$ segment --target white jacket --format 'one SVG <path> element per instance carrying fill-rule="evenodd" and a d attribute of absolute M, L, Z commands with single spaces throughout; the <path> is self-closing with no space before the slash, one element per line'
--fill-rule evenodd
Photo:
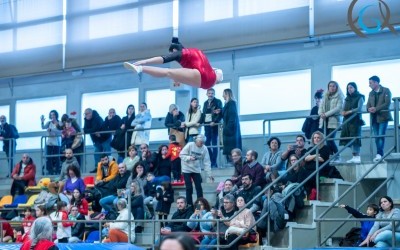
<path fill-rule="evenodd" d="M 196 135 L 200 134 L 201 125 L 200 127 L 199 124 L 201 117 L 202 114 L 200 109 L 198 109 L 196 113 L 192 113 L 191 116 L 188 111 L 186 114 L 185 121 L 184 123 L 188 131 L 186 132 L 185 133 L 185 137 L 186 139 L 188 135 Z"/>
<path fill-rule="evenodd" d="M 117 222 L 120 220 L 129 220 L 129 213 L 128 208 L 125 208 L 121 210 L 120 209 L 118 217 L 116 218 L 115 222 L 110 223 L 110 229 L 118 229 L 122 231 L 127 235 L 128 235 L 129 230 L 129 226 L 128 222 Z M 135 228 L 134 217 L 131 213 L 131 237 L 131 243 L 134 243 L 135 239 Z"/>

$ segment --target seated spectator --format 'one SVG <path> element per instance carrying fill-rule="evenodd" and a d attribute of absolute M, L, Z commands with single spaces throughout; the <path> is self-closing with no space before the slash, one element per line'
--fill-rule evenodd
<path fill-rule="evenodd" d="M 128 155 L 123 161 L 124 165 L 125 164 L 128 171 L 132 171 L 135 164 L 140 161 L 140 157 L 137 154 L 137 149 L 134 145 L 130 145 L 128 149 Z"/>
<path fill-rule="evenodd" d="M 170 159 L 167 158 L 168 148 L 168 146 L 166 145 L 160 145 L 158 149 L 158 151 L 155 157 L 154 166 L 154 175 L 158 177 L 161 176 L 165 176 L 169 178 L 171 178 L 171 163 Z"/>
<path fill-rule="evenodd" d="M 265 154 L 264 155 L 262 159 L 261 164 L 264 168 L 265 176 L 267 183 L 269 183 L 276 179 L 279 175 L 279 172 L 282 171 L 284 172 L 284 164 L 283 164 L 281 156 L 282 152 L 279 150 L 281 145 L 280 139 L 276 137 L 272 137 L 268 140 L 267 144 L 269 148 L 269 151 Z"/>
<path fill-rule="evenodd" d="M 296 155 L 297 157 L 297 159 L 299 159 L 303 156 L 304 156 L 307 151 L 307 149 L 305 149 L 305 137 L 302 135 L 297 135 L 296 138 L 296 143 L 294 144 L 289 144 L 286 151 L 282 152 L 281 158 L 283 162 L 289 159 L 290 156 L 292 155 Z M 286 166 L 288 166 L 290 162 L 288 161 L 287 162 Z M 303 165 L 304 165 L 304 161 L 300 164 Z"/>
<path fill-rule="evenodd" d="M 355 218 L 375 218 L 376 216 L 379 212 L 379 207 L 375 204 L 369 204 L 367 207 L 366 215 L 353 208 L 347 205 L 343 204 L 342 204 L 338 207 L 346 209 L 348 213 L 352 214 Z M 372 221 L 360 221 L 361 225 L 361 234 L 359 239 L 351 246 L 355 247 L 359 246 L 367 237 L 370 231 L 374 224 L 374 221 L 370 220 Z M 372 246 L 372 243 L 369 244 Z"/>
<path fill-rule="evenodd" d="M 255 150 L 248 150 L 246 154 L 246 160 L 242 168 L 241 177 L 242 177 L 241 181 L 245 175 L 251 175 L 253 183 L 253 185 L 258 186 L 262 188 L 266 185 L 265 175 L 263 166 L 259 163 L 257 162 L 258 154 Z M 236 186 L 240 187 L 242 183 L 242 181 L 241 182 L 237 182 Z"/>
<path fill-rule="evenodd" d="M 195 249 L 195 244 L 192 238 L 186 235 L 182 234 L 173 234 L 166 236 L 162 241 L 160 245 L 160 250 L 169 250 L 173 249 L 178 250 L 191 250 Z"/>
<path fill-rule="evenodd" d="M 26 186 L 34 186 L 35 184 L 36 167 L 32 159 L 27 153 L 23 154 L 22 159 L 19 163 L 16 164 L 11 175 L 11 177 L 13 180 L 11 187 L 11 191 L 10 192 L 13 197 L 17 194 L 24 194 Z"/>
<path fill-rule="evenodd" d="M 140 145 L 141 154 L 140 156 L 140 160 L 144 165 L 146 172 L 153 172 L 154 170 L 154 156 L 150 150 L 148 144 L 144 143 Z"/>
<path fill-rule="evenodd" d="M 129 218 L 129 214 L 127 206 L 127 202 L 124 198 L 120 198 L 117 203 L 117 209 L 118 207 L 119 214 L 115 221 L 116 222 L 106 223 L 104 227 L 109 228 L 109 237 L 102 242 L 128 242 L 128 234 L 132 235 L 131 236 L 131 243 L 134 243 L 135 239 L 135 223 L 133 222 L 135 218 L 131 213 Z M 127 221 L 128 220 L 132 221 L 129 232 L 129 224 Z M 121 222 L 117 222 L 120 221 L 121 219 Z"/>
<path fill-rule="evenodd" d="M 1 242 L 5 243 L 10 242 L 12 242 L 13 238 L 13 230 L 10 224 L 6 221 L 1 219 L 2 223 L 3 234 L 3 238 L 2 238 Z"/>
<path fill-rule="evenodd" d="M 57 192 L 59 193 L 63 191 L 63 189 L 64 185 L 67 178 L 67 170 L 68 166 L 72 165 L 76 167 L 78 169 L 80 169 L 80 166 L 76 158 L 73 154 L 73 153 L 72 149 L 68 148 L 66 149 L 65 150 L 65 160 L 62 164 L 61 170 L 59 178 L 49 184 L 49 188 L 53 188 L 59 191 Z"/>
<path fill-rule="evenodd" d="M 85 223 L 83 222 L 73 222 L 73 224 L 71 230 L 71 236 L 68 240 L 69 243 L 73 243 L 80 242 L 83 238 L 85 230 Z M 85 216 L 78 211 L 82 210 L 73 204 L 71 207 L 70 213 L 68 216 L 68 220 L 73 221 L 83 221 L 85 220 Z"/>
<path fill-rule="evenodd" d="M 246 206 L 249 207 L 252 213 L 256 213 L 256 211 L 258 211 L 261 206 L 261 202 L 260 198 L 258 198 L 251 204 L 248 203 L 257 195 L 261 192 L 261 190 L 260 186 L 257 186 L 253 184 L 253 179 L 252 175 L 248 174 L 246 174 L 242 176 L 242 187 L 238 192 L 237 196 L 243 197 L 246 204 L 252 206 Z"/>
<path fill-rule="evenodd" d="M 237 185 L 237 183 L 241 183 L 241 179 L 242 175 L 244 161 L 242 156 L 242 152 L 241 149 L 237 148 L 233 149 L 232 148 L 231 155 L 232 161 L 234 169 L 234 173 L 231 179 L 234 185 Z"/>
<path fill-rule="evenodd" d="M 75 166 L 72 165 L 67 167 L 67 178 L 63 189 L 63 193 L 68 196 L 71 197 L 74 190 L 75 189 L 77 189 L 83 194 L 86 188 L 86 186 L 81 176 L 80 170 Z"/>
<path fill-rule="evenodd" d="M 147 171 L 145 171 L 145 163 L 143 162 L 137 162 L 133 168 L 133 170 L 130 178 L 128 179 L 126 188 L 130 188 L 130 184 L 134 181 L 136 181 L 140 184 L 141 188 L 142 191 L 143 189 L 143 196 L 144 194 L 144 187 L 146 186 L 147 182 Z"/>
<path fill-rule="evenodd" d="M 225 237 L 228 245 L 232 242 L 245 230 L 250 229 L 251 226 L 255 224 L 255 219 L 250 209 L 245 208 L 243 211 L 238 214 L 229 222 L 229 226 L 225 233 Z M 233 250 L 238 250 L 240 245 L 250 242 L 248 238 L 243 237 L 229 248 Z M 240 196 L 236 200 L 236 204 L 239 210 L 240 209 L 246 206 L 244 197 Z M 254 225 L 251 229 L 255 232 L 256 228 Z"/>
<path fill-rule="evenodd" d="M 57 226 L 56 237 L 57 235 L 57 242 L 60 243 L 68 243 L 68 240 L 71 236 L 71 228 L 73 224 L 74 223 L 68 222 L 56 222 Z M 68 220 L 67 205 L 67 203 L 63 201 L 58 201 L 57 204 L 57 210 L 54 212 L 50 214 L 50 219 L 53 221 L 59 221 Z"/>
<path fill-rule="evenodd" d="M 24 242 L 20 249 L 23 250 L 58 250 L 59 248 L 52 242 L 53 228 L 52 224 L 49 218 L 45 217 L 42 217 L 35 220 L 32 226 L 30 236 L 30 240 Z"/>
<path fill-rule="evenodd" d="M 102 153 L 100 162 L 98 163 L 95 183 L 96 187 L 99 187 L 104 185 L 116 177 L 118 173 L 118 166 L 114 159 L 111 156 L 111 160 L 107 154 L 103 154 Z"/>
<path fill-rule="evenodd" d="M 49 192 L 45 186 L 41 186 L 41 190 L 34 202 L 34 205 L 35 207 L 41 205 L 46 205 L 51 198 L 58 195 Z"/>
<path fill-rule="evenodd" d="M 198 99 L 196 98 L 192 98 L 190 104 L 186 117 L 185 121 L 182 123 L 181 127 L 182 127 L 186 128 L 185 133 L 185 137 L 186 141 L 190 142 L 193 141 L 196 136 L 200 134 L 200 129 L 201 129 L 200 125 L 201 119 L 202 114 L 201 109 L 199 106 Z"/>
<path fill-rule="evenodd" d="M 289 183 L 300 183 L 306 179 L 307 178 L 307 174 L 304 168 L 301 163 L 298 163 L 294 168 L 287 171 L 280 181 L 282 183 L 285 185 Z M 299 159 L 297 155 L 293 154 L 289 156 L 288 164 L 288 168 L 292 167 Z"/>
<path fill-rule="evenodd" d="M 171 129 L 177 130 L 177 131 L 182 133 L 185 131 L 184 127 L 180 126 L 185 122 L 185 116 L 180 110 L 179 112 L 179 107 L 175 104 L 171 104 L 169 107 L 169 111 L 165 119 L 165 127 L 168 128 L 168 132 L 169 134 L 171 133 Z"/>
<path fill-rule="evenodd" d="M 149 128 L 151 128 L 152 118 L 151 114 L 149 109 L 147 109 L 147 104 L 143 102 L 143 103 L 140 104 L 138 114 L 136 114 L 135 118 L 130 125 L 135 127 L 135 132 L 134 130 L 132 136 L 131 141 L 131 145 L 135 145 L 148 144 L 149 142 L 149 136 L 150 132 Z"/>
<path fill-rule="evenodd" d="M 214 209 L 215 207 L 218 211 L 220 208 L 223 204 L 223 200 L 226 195 L 231 193 L 233 190 L 233 184 L 232 180 L 228 179 L 226 180 L 225 180 L 223 189 L 218 193 L 217 194 L 216 203 L 214 207 Z"/>
<path fill-rule="evenodd" d="M 73 191 L 71 201 L 71 209 L 74 207 L 78 208 L 80 214 L 84 216 L 88 215 L 88 209 L 89 211 L 88 204 L 88 203 L 84 197 L 84 193 L 80 193 L 82 192 L 78 189 L 76 187 Z"/>
<path fill-rule="evenodd" d="M 375 221 L 375 222 L 369 233 L 367 237 L 359 246 L 370 246 L 370 243 L 373 242 L 375 243 L 375 247 L 380 248 L 385 248 L 392 247 L 392 239 L 393 233 L 392 231 L 393 225 L 391 221 Z M 394 208 L 394 204 L 392 198 L 388 196 L 384 196 L 380 198 L 380 211 L 376 217 L 376 219 L 389 219 L 400 220 L 400 209 Z M 400 242 L 400 224 L 397 220 L 394 225 L 394 231 L 395 243 L 397 246 Z"/>
<path fill-rule="evenodd" d="M 157 187 L 157 192 L 156 196 L 157 204 L 155 211 L 158 213 L 159 219 L 160 220 L 164 219 L 166 221 L 170 212 L 171 206 L 174 200 L 174 192 L 171 185 L 170 181 L 165 181 L 161 183 L 160 187 Z M 164 222 L 161 222 L 161 227 L 164 227 Z"/>
<path fill-rule="evenodd" d="M 145 211 L 144 208 L 144 199 L 142 194 L 143 192 L 141 188 L 139 183 L 137 181 L 133 181 L 131 184 L 131 211 L 133 215 L 136 220 L 143 220 Z M 141 233 L 143 230 L 143 224 L 142 222 L 138 222 L 135 229 L 135 233 Z"/>
<path fill-rule="evenodd" d="M 24 216 L 22 225 L 26 234 L 29 234 L 32 224 L 36 217 L 32 216 L 32 208 L 28 207 L 30 208 L 25 208 L 24 212 Z"/>
<path fill-rule="evenodd" d="M 176 200 L 177 210 L 172 216 L 171 220 L 182 219 L 189 219 L 193 212 L 192 206 L 187 207 L 187 202 L 185 197 L 181 196 L 179 196 Z M 164 235 L 169 234 L 172 232 L 190 232 L 191 228 L 187 226 L 187 222 L 175 222 L 171 221 L 173 222 L 168 222 L 166 226 L 161 228 L 161 234 Z"/>
<path fill-rule="evenodd" d="M 217 214 L 215 212 L 211 212 L 211 207 L 206 199 L 205 199 L 201 197 L 194 202 L 195 208 L 194 213 L 191 215 L 189 219 L 199 219 L 206 220 L 215 219 Z M 193 230 L 199 230 L 199 231 L 204 233 L 208 233 L 212 232 L 214 224 L 214 222 L 210 221 L 205 221 L 201 222 L 195 221 L 188 221 L 187 226 Z M 204 245 L 208 245 L 209 243 L 212 239 L 212 235 L 209 235 L 205 234 L 204 236 L 200 238 L 201 242 L 198 242 L 199 244 Z"/>
<path fill-rule="evenodd" d="M 172 173 L 173 181 L 175 183 L 180 181 L 181 179 L 182 174 L 181 167 L 181 160 L 179 156 L 182 149 L 180 145 L 176 140 L 176 136 L 174 135 L 169 135 L 169 141 L 170 143 L 168 147 L 168 151 L 164 158 L 166 158 L 170 160 L 171 169 Z"/>
<path fill-rule="evenodd" d="M 118 173 L 116 177 L 110 181 L 101 186 L 98 187 L 99 191 L 102 193 L 102 197 L 104 197 L 99 200 L 100 204 L 106 212 L 109 212 L 113 210 L 113 204 L 115 199 L 117 198 L 118 190 L 122 190 L 126 188 L 127 182 L 131 174 L 131 172 L 126 170 L 126 166 L 123 162 L 118 165 Z"/>
<path fill-rule="evenodd" d="M 14 242 L 17 243 L 24 243 L 25 241 L 29 241 L 29 234 L 25 233 L 24 228 L 19 226 L 13 229 L 14 237 Z"/>
<path fill-rule="evenodd" d="M 151 173 L 147 173 L 146 178 L 147 181 L 145 186 L 144 187 L 144 198 L 145 210 L 146 212 L 150 212 L 147 206 L 151 204 L 152 204 L 153 210 L 154 211 L 156 211 L 157 205 L 159 199 L 156 198 L 157 194 L 157 187 L 162 185 L 161 184 L 164 182 L 170 182 L 170 177 L 167 176 L 155 177 L 153 173 L 149 172 Z M 150 216 L 152 217 L 155 215 L 153 214 Z M 173 198 L 172 197 L 172 201 L 171 204 L 173 202 Z"/>

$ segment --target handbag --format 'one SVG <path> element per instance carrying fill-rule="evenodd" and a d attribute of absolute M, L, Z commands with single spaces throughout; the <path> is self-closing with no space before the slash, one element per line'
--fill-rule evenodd
<path fill-rule="evenodd" d="M 76 149 L 76 148 L 80 147 L 83 141 L 83 137 L 82 133 L 77 133 L 75 137 L 71 146 L 71 149 Z"/>

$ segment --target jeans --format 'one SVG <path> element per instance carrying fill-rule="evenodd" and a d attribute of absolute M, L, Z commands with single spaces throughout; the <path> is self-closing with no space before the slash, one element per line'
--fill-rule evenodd
<path fill-rule="evenodd" d="M 107 155 L 111 155 L 111 147 L 110 145 L 111 141 L 111 137 L 105 141 L 101 143 L 97 142 L 93 143 L 94 149 L 95 149 L 94 152 L 95 153 L 94 155 L 95 165 L 96 167 L 98 162 L 99 164 L 101 157 L 101 153 L 106 153 Z"/>
<path fill-rule="evenodd" d="M 377 136 L 385 135 L 388 124 L 388 122 L 378 123 L 377 122 L 373 120 L 371 125 L 373 129 L 374 135 Z M 375 141 L 377 149 L 377 154 L 379 154 L 382 156 L 384 155 L 383 150 L 384 149 L 385 137 L 378 137 L 374 139 L 376 140 Z"/>
<path fill-rule="evenodd" d="M 201 245 L 216 245 L 216 239 L 215 237 L 215 242 L 214 244 L 210 244 L 213 242 L 214 238 L 213 238 L 210 236 L 206 235 L 206 237 L 205 235 L 200 244 Z M 200 247 L 199 250 L 209 250 L 213 248 L 206 248 Z"/>
<path fill-rule="evenodd" d="M 379 248 L 380 247 L 392 247 L 392 231 L 390 230 L 385 230 L 377 235 L 374 241 L 376 243 L 375 247 Z M 395 232 L 395 237 L 396 247 L 399 247 L 400 241 L 400 232 Z"/>
<path fill-rule="evenodd" d="M 197 196 L 197 198 L 203 197 L 203 192 L 201 182 L 202 184 L 202 179 L 200 173 L 183 173 L 185 183 L 186 187 L 186 194 L 187 204 L 189 205 L 193 205 L 193 200 L 192 198 L 193 190 L 192 179 L 195 185 Z"/>
<path fill-rule="evenodd" d="M 218 150 L 218 126 L 204 126 L 206 139 L 205 145 L 207 146 L 209 153 L 211 164 L 212 167 L 216 167 L 217 165 L 216 160 L 217 162 Z"/>
<path fill-rule="evenodd" d="M 118 197 L 114 195 L 110 195 L 108 196 L 107 196 L 103 198 L 101 198 L 99 202 L 102 207 L 105 211 L 110 212 L 113 208 L 114 203 L 113 205 L 114 200 Z"/>

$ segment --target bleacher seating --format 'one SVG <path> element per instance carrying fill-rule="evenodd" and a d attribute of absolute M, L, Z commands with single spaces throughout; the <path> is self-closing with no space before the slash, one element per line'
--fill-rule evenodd
<path fill-rule="evenodd" d="M 12 204 L 13 200 L 13 196 L 9 195 L 6 195 L 2 197 L 0 201 L 0 208 L 2 208 L 6 205 Z"/>
<path fill-rule="evenodd" d="M 9 209 L 12 208 L 17 208 L 19 204 L 24 204 L 26 203 L 28 199 L 27 195 L 23 194 L 24 195 L 16 195 L 12 203 L 10 204 L 3 205 L 5 206 L 3 207 Z"/>
<path fill-rule="evenodd" d="M 37 199 L 38 195 L 39 194 L 35 194 L 31 196 L 30 196 L 27 202 L 22 204 L 23 203 L 19 204 L 18 203 L 18 208 L 28 208 L 33 206 L 34 205 L 34 201 Z"/>

